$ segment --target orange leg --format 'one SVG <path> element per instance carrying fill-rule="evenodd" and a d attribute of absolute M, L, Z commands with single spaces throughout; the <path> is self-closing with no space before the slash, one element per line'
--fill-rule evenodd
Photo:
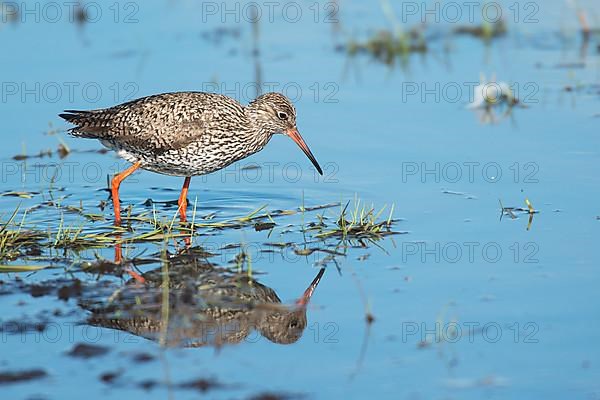
<path fill-rule="evenodd" d="M 119 193 L 118 193 L 121 182 L 129 176 L 134 172 L 141 166 L 141 162 L 137 162 L 131 166 L 124 171 L 114 176 L 112 180 L 111 187 L 111 191 L 114 209 L 115 217 L 115 225 L 120 225 L 121 223 Z"/>
<path fill-rule="evenodd" d="M 120 264 L 123 262 L 122 249 L 122 245 L 120 241 L 121 237 L 117 236 L 118 241 L 115 245 L 114 262 L 116 264 Z M 127 268 L 126 271 L 130 276 L 138 282 L 143 284 L 144 282 L 145 284 L 145 278 L 141 276 L 141 275 L 131 268 Z"/>
<path fill-rule="evenodd" d="M 186 177 L 182 188 L 180 196 L 178 200 L 178 204 L 180 216 L 181 221 L 183 222 L 187 221 L 186 215 L 187 209 L 187 198 L 189 187 L 191 181 L 191 177 Z"/>
<path fill-rule="evenodd" d="M 115 245 L 114 262 L 116 264 L 121 264 L 123 259 L 122 252 L 122 246 L 120 242 L 119 242 Z"/>
<path fill-rule="evenodd" d="M 178 205 L 180 214 L 180 218 L 181 222 L 187 222 L 187 199 L 188 191 L 191 179 L 191 177 L 186 177 L 184 182 L 180 196 L 178 201 Z M 186 249 L 189 249 L 191 246 L 191 240 L 189 236 L 185 236 L 183 239 Z"/>

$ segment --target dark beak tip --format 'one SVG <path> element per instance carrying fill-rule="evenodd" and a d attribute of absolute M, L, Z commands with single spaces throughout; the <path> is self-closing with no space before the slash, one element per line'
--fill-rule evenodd
<path fill-rule="evenodd" d="M 321 167 L 312 154 L 309 157 L 313 165 L 317 171 L 322 177 L 323 175 L 323 171 Z"/>
<path fill-rule="evenodd" d="M 305 154 L 310 160 L 318 172 L 322 177 L 323 173 L 322 169 L 314 156 L 296 128 L 291 128 L 287 130 L 288 137 L 289 135 L 302 150 Z"/>

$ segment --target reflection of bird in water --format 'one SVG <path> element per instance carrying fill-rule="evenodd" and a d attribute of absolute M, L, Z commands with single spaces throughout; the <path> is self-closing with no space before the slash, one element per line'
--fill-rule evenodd
<path fill-rule="evenodd" d="M 197 347 L 207 345 L 236 344 L 244 340 L 253 341 L 258 340 L 258 336 L 249 336 L 255 331 L 274 343 L 289 344 L 296 342 L 301 336 L 307 324 L 306 307 L 324 272 L 322 268 L 295 305 L 283 305 L 273 289 L 263 285 L 245 274 L 234 273 L 227 269 L 217 267 L 189 256 L 184 256 L 169 264 L 168 291 L 162 289 L 163 275 L 162 269 L 156 269 L 143 274 L 147 286 L 141 286 L 131 282 L 114 293 L 108 301 L 83 306 L 93 312 L 87 322 L 92 325 L 121 330 L 153 340 L 161 341 L 169 346 Z"/>

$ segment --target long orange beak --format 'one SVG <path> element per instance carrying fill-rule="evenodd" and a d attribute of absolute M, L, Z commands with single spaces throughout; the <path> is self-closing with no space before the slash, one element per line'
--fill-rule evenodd
<path fill-rule="evenodd" d="M 296 128 L 292 128 L 287 130 L 287 134 L 290 138 L 296 142 L 296 143 L 310 160 L 320 175 L 323 175 L 323 172 L 316 159 L 312 153 L 302 137 Z"/>
<path fill-rule="evenodd" d="M 305 291 L 301 298 L 296 301 L 296 305 L 303 307 L 307 306 L 323 275 L 325 271 L 325 268 L 321 268 L 317 275 L 314 279 L 310 285 Z"/>

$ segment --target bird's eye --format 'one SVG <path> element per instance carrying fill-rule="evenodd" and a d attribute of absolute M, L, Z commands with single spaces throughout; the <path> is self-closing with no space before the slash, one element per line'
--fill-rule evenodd
<path fill-rule="evenodd" d="M 279 119 L 283 120 L 287 120 L 288 118 L 288 117 L 287 113 L 283 112 L 278 112 L 277 115 Z"/>
<path fill-rule="evenodd" d="M 289 326 L 291 328 L 297 328 L 298 326 L 298 321 L 294 319 L 290 321 Z"/>

